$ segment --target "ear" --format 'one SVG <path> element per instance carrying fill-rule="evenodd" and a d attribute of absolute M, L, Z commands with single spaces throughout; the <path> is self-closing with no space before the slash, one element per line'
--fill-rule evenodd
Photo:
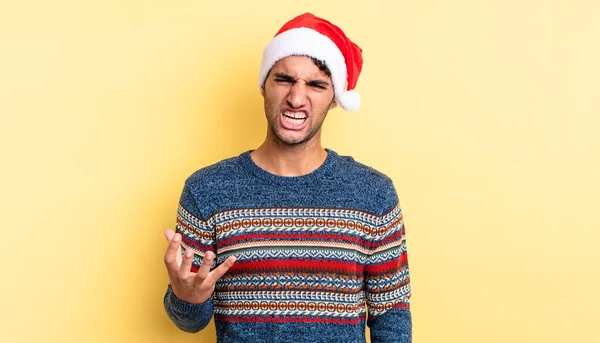
<path fill-rule="evenodd" d="M 329 109 L 332 109 L 336 107 L 337 105 L 337 101 L 336 103 L 335 96 L 331 103 L 329 107 Z"/>
<path fill-rule="evenodd" d="M 263 79 L 262 86 L 260 88 L 260 92 L 263 97 L 265 96 L 265 86 L 269 79 L 270 74 L 273 68 L 273 66 L 268 72 L 264 80 Z"/>

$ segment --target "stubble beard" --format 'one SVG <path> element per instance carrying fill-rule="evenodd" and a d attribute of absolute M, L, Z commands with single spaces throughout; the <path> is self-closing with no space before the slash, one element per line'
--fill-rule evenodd
<path fill-rule="evenodd" d="M 298 146 L 307 143 L 312 140 L 315 135 L 320 131 L 324 121 L 327 115 L 327 110 L 323 115 L 323 119 L 316 126 L 309 130 L 308 134 L 303 138 L 297 141 L 291 139 L 287 139 L 282 135 L 281 130 L 286 130 L 282 128 L 279 131 L 275 128 L 278 127 L 279 121 L 280 112 L 276 112 L 276 116 L 271 116 L 267 115 L 267 119 L 269 128 L 278 141 L 286 145 L 294 146 Z"/>

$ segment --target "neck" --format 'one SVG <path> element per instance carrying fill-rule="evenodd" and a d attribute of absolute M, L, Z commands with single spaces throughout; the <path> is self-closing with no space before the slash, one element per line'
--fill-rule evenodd
<path fill-rule="evenodd" d="M 250 155 L 255 164 L 270 173 L 282 176 L 300 176 L 308 174 L 319 168 L 327 158 L 328 152 L 322 148 L 318 134 L 309 141 L 302 144 L 294 145 L 285 144 L 277 139 L 271 139 L 267 138 L 260 147 L 253 151 Z"/>

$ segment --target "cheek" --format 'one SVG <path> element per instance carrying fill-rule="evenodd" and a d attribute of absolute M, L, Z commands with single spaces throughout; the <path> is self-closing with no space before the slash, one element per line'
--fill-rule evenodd
<path fill-rule="evenodd" d="M 265 102 L 264 107 L 265 111 L 265 115 L 272 120 L 276 119 L 279 116 L 280 112 L 280 104 L 276 100 L 271 98 L 265 97 Z"/>
<path fill-rule="evenodd" d="M 282 92 L 277 92 L 277 89 L 270 89 L 264 94 L 265 102 L 271 105 L 271 107 L 274 106 L 278 106 L 281 102 L 283 97 Z"/>
<path fill-rule="evenodd" d="M 324 94 L 320 93 L 319 94 L 315 94 L 311 98 L 311 102 L 315 108 L 324 109 L 330 109 L 332 105 L 331 106 L 333 99 L 333 93 L 328 94 Z"/>
<path fill-rule="evenodd" d="M 265 99 L 265 107 L 271 111 L 275 109 L 277 107 L 277 103 L 274 98 L 270 96 L 266 96 Z"/>

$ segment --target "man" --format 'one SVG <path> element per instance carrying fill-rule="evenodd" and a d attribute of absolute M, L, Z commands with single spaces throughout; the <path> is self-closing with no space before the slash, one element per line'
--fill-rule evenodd
<path fill-rule="evenodd" d="M 329 110 L 338 104 L 349 110 L 357 109 L 360 99 L 354 90 L 362 65 L 361 49 L 349 40 L 338 27 L 307 12 L 285 24 L 264 50 L 259 82 L 268 124 L 266 139 L 261 146 L 193 173 L 185 182 L 177 214 L 176 233 L 170 230 L 164 231 L 169 243 L 165 257 L 170 283 L 164 299 L 166 313 L 180 329 L 193 333 L 203 329 L 214 315 L 218 342 L 365 342 L 365 322 L 371 328 L 371 343 L 411 342 L 410 288 L 403 219 L 396 192 L 391 180 L 382 173 L 321 146 L 321 126 Z"/>

